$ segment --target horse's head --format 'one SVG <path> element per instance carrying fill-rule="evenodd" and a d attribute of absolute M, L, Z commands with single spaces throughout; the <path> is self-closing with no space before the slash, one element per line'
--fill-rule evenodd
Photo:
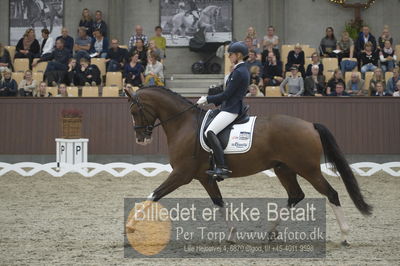
<path fill-rule="evenodd" d="M 151 143 L 152 139 L 152 134 L 154 127 L 155 121 L 156 123 L 157 118 L 148 107 L 146 108 L 138 93 L 134 93 L 130 91 L 125 89 L 125 92 L 129 99 L 130 104 L 130 111 L 132 116 L 133 124 L 136 135 L 136 143 L 142 145 L 146 145 Z"/>

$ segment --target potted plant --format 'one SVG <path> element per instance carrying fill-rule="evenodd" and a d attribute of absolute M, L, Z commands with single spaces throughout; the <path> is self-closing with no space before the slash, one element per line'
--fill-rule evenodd
<path fill-rule="evenodd" d="M 61 114 L 62 116 L 62 138 L 71 139 L 78 139 L 82 137 L 81 135 L 82 121 L 82 111 L 76 109 L 73 109 L 69 110 L 63 110 Z"/>

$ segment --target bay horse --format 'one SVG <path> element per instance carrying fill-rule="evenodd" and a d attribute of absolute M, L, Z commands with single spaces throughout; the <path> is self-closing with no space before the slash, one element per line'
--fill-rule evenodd
<path fill-rule="evenodd" d="M 334 137 L 326 127 L 320 124 L 315 124 L 296 118 L 284 115 L 257 116 L 254 131 L 252 150 L 244 154 L 226 155 L 226 161 L 230 170 L 232 178 L 252 175 L 273 168 L 280 182 L 287 192 L 288 196 L 288 206 L 293 207 L 306 197 L 297 180 L 297 175 L 303 176 L 318 192 L 327 197 L 335 215 L 341 231 L 343 245 L 347 245 L 347 238 L 349 229 L 342 210 L 338 194 L 322 175 L 320 167 L 320 158 L 324 152 L 327 161 L 332 163 L 340 174 L 347 190 L 357 209 L 364 215 L 371 215 L 372 207 L 365 202 L 357 181 Z M 209 168 L 209 154 L 199 146 L 199 126 L 206 112 L 182 96 L 168 89 L 160 87 L 148 87 L 140 89 L 136 92 L 125 91 L 129 99 L 131 113 L 136 134 L 136 143 L 145 145 L 150 143 L 153 129 L 158 126 L 162 126 L 166 134 L 169 152 L 170 164 L 173 170 L 165 181 L 149 195 L 148 200 L 157 201 L 183 185 L 190 183 L 193 179 L 197 179 L 205 189 L 216 206 L 223 207 L 224 203 L 217 182 L 209 177 L 206 172 Z M 132 225 L 128 221 L 127 228 Z"/>

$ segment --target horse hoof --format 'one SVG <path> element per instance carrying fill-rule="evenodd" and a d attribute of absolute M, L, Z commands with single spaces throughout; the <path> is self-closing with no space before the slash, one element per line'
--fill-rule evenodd
<path fill-rule="evenodd" d="M 346 241 L 348 240 L 345 240 L 341 242 L 341 245 L 344 247 L 348 247 L 351 245 Z"/>

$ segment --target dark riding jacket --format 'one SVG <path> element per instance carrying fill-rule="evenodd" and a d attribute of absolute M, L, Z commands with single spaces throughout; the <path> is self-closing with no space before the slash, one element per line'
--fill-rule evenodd
<path fill-rule="evenodd" d="M 221 105 L 221 111 L 225 111 L 230 113 L 239 114 L 241 113 L 243 105 L 243 99 L 247 93 L 248 87 L 250 80 L 250 75 L 245 63 L 243 62 L 236 66 L 230 75 L 228 79 L 226 85 L 226 89 L 222 93 L 215 95 L 207 97 L 207 103 L 213 103 L 218 106 Z"/>

